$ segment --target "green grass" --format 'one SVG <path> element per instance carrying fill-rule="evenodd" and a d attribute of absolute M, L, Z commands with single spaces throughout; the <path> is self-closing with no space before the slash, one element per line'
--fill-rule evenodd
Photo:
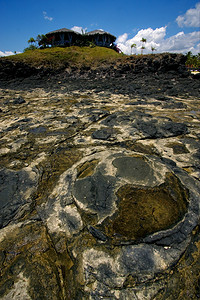
<path fill-rule="evenodd" d="M 68 66 L 82 67 L 83 66 L 94 68 L 99 66 L 111 64 L 117 61 L 121 61 L 125 55 L 118 53 L 111 49 L 102 47 L 96 47 L 92 48 L 88 47 L 84 47 L 72 46 L 73 47 L 63 48 L 59 47 L 43 49 L 39 49 L 27 51 L 21 54 L 15 55 L 8 58 L 2 58 L 14 62 L 22 62 L 26 64 L 30 65 L 34 67 L 41 67 L 57 69 Z"/>

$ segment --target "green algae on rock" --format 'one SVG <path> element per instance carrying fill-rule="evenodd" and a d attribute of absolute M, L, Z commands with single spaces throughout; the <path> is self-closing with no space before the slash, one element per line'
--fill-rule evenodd
<path fill-rule="evenodd" d="M 119 241 L 120 239 L 129 240 L 127 239 L 136 240 L 141 239 L 151 233 L 169 228 L 177 223 L 183 217 L 187 210 L 188 202 L 187 192 L 178 179 L 171 173 L 166 176 L 166 181 L 159 186 L 146 188 L 140 188 L 129 185 L 125 185 L 119 188 L 117 192 L 118 200 L 119 198 L 118 210 L 115 214 L 115 216 L 104 225 L 107 235 Z"/>
<path fill-rule="evenodd" d="M 64 299 L 65 297 L 61 288 L 61 284 L 65 272 L 68 278 L 65 284 L 69 284 L 70 268 L 74 265 L 66 251 L 65 254 L 65 263 L 63 264 L 61 258 L 53 247 L 51 239 L 45 227 L 39 222 L 33 222 L 28 224 L 19 226 L 14 228 L 10 227 L 10 232 L 8 226 L 8 231 L 0 246 L 1 259 L 2 264 L 0 274 L 1 278 L 0 283 L 0 298 L 7 299 Z M 72 284 L 67 288 L 73 290 Z M 61 270 L 63 267 L 63 273 Z"/>
<path fill-rule="evenodd" d="M 77 178 L 81 179 L 82 178 L 86 178 L 84 177 L 91 176 L 94 172 L 96 165 L 97 167 L 98 161 L 99 160 L 91 160 L 93 161 L 88 161 L 84 163 L 83 164 L 78 166 L 77 170 L 78 174 L 77 173 Z"/>

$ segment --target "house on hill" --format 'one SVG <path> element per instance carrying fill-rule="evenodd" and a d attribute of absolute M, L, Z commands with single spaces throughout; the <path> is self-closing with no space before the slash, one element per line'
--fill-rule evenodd
<path fill-rule="evenodd" d="M 89 32 L 85 35 L 87 39 L 95 44 L 95 45 L 105 47 L 111 47 L 114 43 L 116 39 L 116 37 L 109 33 L 102 30 L 95 30 L 90 32 Z"/>
<path fill-rule="evenodd" d="M 63 28 L 58 30 L 52 31 L 46 34 L 47 40 L 47 44 L 51 45 L 52 46 L 60 46 L 65 47 L 75 45 L 82 39 L 82 35 L 79 33 L 72 30 L 65 28 Z"/>
<path fill-rule="evenodd" d="M 74 45 L 80 46 L 85 44 L 85 45 L 89 42 L 93 43 L 97 46 L 103 47 L 112 48 L 114 43 L 116 39 L 116 37 L 109 33 L 102 30 L 96 30 L 89 32 L 85 34 L 81 34 L 72 30 L 65 28 L 63 28 L 58 30 L 52 31 L 50 32 L 45 35 L 47 39 L 46 44 L 53 46 L 57 46 L 66 47 Z"/>

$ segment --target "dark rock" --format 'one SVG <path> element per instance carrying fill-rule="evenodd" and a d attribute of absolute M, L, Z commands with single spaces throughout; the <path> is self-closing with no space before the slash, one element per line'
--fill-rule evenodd
<path fill-rule="evenodd" d="M 19 97 L 13 100 L 13 104 L 22 104 L 26 102 L 22 97 Z"/>
<path fill-rule="evenodd" d="M 141 131 L 142 131 L 142 132 L 146 137 L 150 138 L 154 138 L 158 137 L 159 134 L 158 133 L 157 125 L 155 124 L 156 122 L 154 120 L 145 122 L 146 121 L 140 120 L 142 121 L 137 121 L 136 126 L 137 129 Z"/>
<path fill-rule="evenodd" d="M 46 128 L 42 126 L 39 126 L 35 128 L 31 128 L 29 131 L 30 133 L 35 134 L 41 134 L 45 132 L 46 132 Z"/>
<path fill-rule="evenodd" d="M 0 182 L 1 186 L 0 191 L 0 207 L 1 211 L 0 222 L 0 228 L 5 226 L 14 219 L 14 217 L 17 213 L 20 217 L 19 209 L 23 212 L 23 206 L 31 202 L 31 194 L 37 187 L 37 179 L 35 176 L 35 180 L 29 178 L 29 174 L 24 170 L 18 171 L 13 171 L 5 169 L 0 169 Z M 27 195 L 29 195 L 28 197 L 27 199 Z"/>
<path fill-rule="evenodd" d="M 91 227 L 90 225 L 88 229 L 91 234 L 97 239 L 105 242 L 107 239 L 106 235 L 101 232 L 101 231 L 97 229 L 92 226 Z"/>
<path fill-rule="evenodd" d="M 155 178 L 153 172 L 148 163 L 146 163 L 143 159 L 136 157 L 119 157 L 121 158 L 117 158 L 113 161 L 113 165 L 117 168 L 117 176 L 128 179 L 129 180 L 138 181 L 142 181 L 144 180 L 148 186 L 148 183 L 153 182 Z"/>
<path fill-rule="evenodd" d="M 94 139 L 107 140 L 111 137 L 112 133 L 112 130 L 108 128 L 105 128 L 98 130 L 92 133 L 92 138 Z"/>
<path fill-rule="evenodd" d="M 164 163 L 167 163 L 165 164 L 171 166 L 176 167 L 176 164 L 173 160 L 163 157 L 162 160 Z"/>
<path fill-rule="evenodd" d="M 134 248 L 130 246 L 128 246 L 123 248 L 123 254 L 122 259 L 124 264 L 129 272 L 132 274 L 138 275 L 144 272 L 147 275 L 149 271 L 151 272 L 154 265 L 154 260 L 152 251 L 149 247 L 143 248 L 137 247 L 139 248 Z"/>
<path fill-rule="evenodd" d="M 101 122 L 101 124 L 108 126 L 112 126 L 111 127 L 115 125 L 116 125 L 117 116 L 118 115 L 114 113 L 114 114 L 109 115 L 106 119 Z"/>
<path fill-rule="evenodd" d="M 107 112 L 103 110 L 98 110 L 100 111 L 96 111 L 92 112 L 92 114 L 90 118 L 89 119 L 90 121 L 95 122 L 96 122 L 102 118 L 108 115 L 108 112 Z"/>
<path fill-rule="evenodd" d="M 188 133 L 188 129 L 186 124 L 182 123 L 176 123 L 171 121 L 161 125 L 159 129 L 159 130 L 163 136 L 167 137 L 170 136 L 176 136 Z"/>
<path fill-rule="evenodd" d="M 189 153 L 189 152 L 185 145 L 180 143 L 174 143 L 167 146 L 173 149 L 173 153 L 176 155 L 179 154 Z"/>
<path fill-rule="evenodd" d="M 108 214 L 112 209 L 113 196 L 113 191 L 115 179 L 113 177 L 109 176 L 103 176 L 100 172 L 96 172 L 91 178 L 90 176 L 83 179 L 80 179 L 75 182 L 73 189 L 73 193 L 78 200 L 79 201 L 85 205 L 86 207 L 94 212 L 96 212 L 101 216 L 105 214 Z"/>
<path fill-rule="evenodd" d="M 66 212 L 62 211 L 59 214 L 59 219 L 60 219 L 62 223 L 66 224 L 67 227 L 71 233 L 72 233 L 78 230 L 80 225 L 79 222 L 76 217 L 73 216 Z"/>
<path fill-rule="evenodd" d="M 186 109 L 187 107 L 187 105 L 181 102 L 177 102 L 171 101 L 163 104 L 163 108 L 172 109 Z"/>

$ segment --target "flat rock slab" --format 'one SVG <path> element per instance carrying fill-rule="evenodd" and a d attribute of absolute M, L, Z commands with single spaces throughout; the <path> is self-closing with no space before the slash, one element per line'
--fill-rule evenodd
<path fill-rule="evenodd" d="M 0 208 L 1 212 L 0 221 L 0 228 L 4 227 L 15 220 L 19 219 L 24 213 L 26 210 L 27 212 L 30 210 L 30 206 L 32 202 L 31 195 L 36 191 L 38 183 L 38 178 L 39 178 L 37 169 L 25 168 L 19 171 L 15 171 L 4 168 L 0 170 L 0 181 L 1 185 L 0 190 Z"/>
<path fill-rule="evenodd" d="M 26 79 L 21 83 L 22 91 L 14 81 L 12 90 L 2 89 L 0 98 L 1 114 L 0 154 L 1 158 L 0 181 L 1 185 L 0 192 L 1 225 L 0 234 L 0 299 L 111 299 L 116 300 L 127 299 L 184 299 L 185 295 L 195 300 L 198 295 L 199 266 L 198 262 L 200 245 L 198 228 L 199 214 L 200 117 L 198 92 L 199 84 L 190 78 L 173 78 L 172 74 L 161 78 L 139 77 L 130 80 L 98 81 L 60 81 L 52 88 L 49 81 L 44 83 L 50 88 L 36 88 L 31 81 L 30 89 Z"/>
<path fill-rule="evenodd" d="M 153 279 L 158 273 L 163 272 L 177 261 L 184 252 L 190 241 L 190 234 L 197 224 L 200 206 L 199 198 L 200 186 L 185 172 L 175 166 L 162 162 L 158 157 L 127 151 L 119 151 L 115 150 L 109 151 L 103 151 L 85 157 L 62 175 L 47 203 L 40 208 L 39 213 L 53 236 L 63 232 L 70 238 L 80 235 L 82 240 L 81 246 L 77 244 L 77 251 L 73 250 L 76 258 L 80 265 L 80 274 L 85 278 L 84 285 L 96 286 L 90 290 L 95 290 L 95 294 L 91 297 L 103 297 L 106 287 L 111 290 L 117 287 L 121 289 L 123 287 L 125 278 L 131 274 L 137 282 L 143 284 L 147 281 Z M 91 239 L 95 240 L 93 247 L 89 247 L 87 242 Z M 66 200 L 64 207 L 62 204 L 64 199 Z M 92 271 L 92 281 L 89 277 Z"/>

